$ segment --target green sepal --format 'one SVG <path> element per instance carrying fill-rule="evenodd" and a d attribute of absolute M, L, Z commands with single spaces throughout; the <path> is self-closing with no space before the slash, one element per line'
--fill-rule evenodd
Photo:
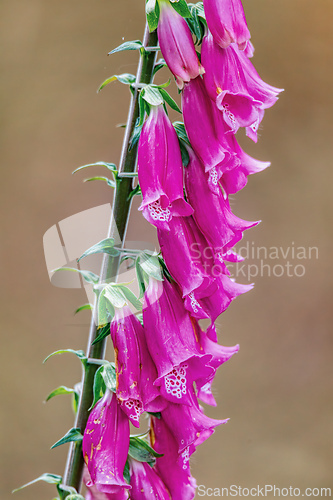
<path fill-rule="evenodd" d="M 84 304 L 80 306 L 75 310 L 74 314 L 76 314 L 84 310 L 91 310 L 89 311 L 93 310 L 93 308 L 92 304 L 88 303 L 85 303 L 87 304 Z"/>
<path fill-rule="evenodd" d="M 113 75 L 105 80 L 100 86 L 97 91 L 97 93 L 99 92 L 106 86 L 110 83 L 115 81 L 119 81 L 121 83 L 128 85 L 134 84 L 136 79 L 135 75 L 127 73 L 122 74 L 118 75 Z M 128 49 L 126 50 L 130 50 L 132 49 Z"/>
<path fill-rule="evenodd" d="M 159 5 L 157 0 L 147 0 L 146 3 L 146 9 L 145 7 L 149 31 L 152 32 L 157 29 L 159 18 L 160 12 Z"/>
<path fill-rule="evenodd" d="M 187 18 L 191 17 L 191 13 L 188 7 L 186 0 L 170 0 L 172 6 L 183 18 Z"/>
<path fill-rule="evenodd" d="M 122 292 L 127 300 L 127 302 L 129 302 L 134 306 L 137 311 L 141 311 L 142 309 L 142 304 L 141 302 L 129 288 L 124 285 L 120 284 L 118 285 L 116 285 Z"/>
<path fill-rule="evenodd" d="M 163 281 L 163 280 L 160 263 L 158 258 L 156 255 L 152 255 L 147 252 L 142 252 L 140 255 L 140 265 L 142 269 L 148 276 L 153 278 L 159 281 Z"/>
<path fill-rule="evenodd" d="M 65 498 L 67 499 L 65 500 L 85 500 L 85 498 L 81 495 L 77 493 L 73 493 L 75 494 L 71 494 Z"/>
<path fill-rule="evenodd" d="M 105 167 L 113 173 L 116 174 L 117 172 L 117 168 L 115 164 L 113 163 L 104 162 L 100 161 L 102 162 L 91 163 L 93 164 L 87 164 L 79 167 L 72 172 L 72 174 L 73 174 L 83 169 L 94 166 L 101 166 Z"/>
<path fill-rule="evenodd" d="M 130 478 L 129 463 L 127 458 L 125 465 L 123 475 L 125 480 L 128 484 L 130 483 L 130 479 L 132 478 Z"/>
<path fill-rule="evenodd" d="M 92 343 L 92 345 L 94 345 L 103 340 L 110 334 L 110 325 L 109 323 L 105 324 L 105 325 L 98 327 L 97 331 L 98 335 Z"/>
<path fill-rule="evenodd" d="M 54 397 L 58 395 L 71 394 L 73 395 L 73 408 L 75 413 L 77 412 L 79 401 L 80 396 L 78 392 L 75 389 L 66 387 L 67 386 L 60 386 L 52 391 L 47 397 L 45 401 L 47 402 L 48 401 Z"/>
<path fill-rule="evenodd" d="M 143 271 L 140 264 L 140 257 L 138 257 L 135 264 L 136 268 L 137 281 L 139 286 L 139 290 L 140 292 L 139 297 L 141 300 L 144 295 L 146 287 L 145 286 L 145 279 Z"/>
<path fill-rule="evenodd" d="M 57 475 L 48 473 L 43 474 L 37 478 L 25 484 L 20 487 L 13 490 L 12 493 L 14 493 L 23 489 L 24 488 L 40 481 L 43 481 L 49 484 L 53 484 L 60 485 L 62 481 L 62 476 Z"/>
<path fill-rule="evenodd" d="M 140 462 L 146 462 L 152 464 L 154 463 L 156 458 L 164 456 L 157 453 L 151 448 L 147 442 L 143 440 L 138 437 L 132 436 L 130 438 L 129 451 L 128 453 L 130 457 Z"/>
<path fill-rule="evenodd" d="M 76 355 L 81 361 L 84 366 L 86 365 L 87 359 L 86 355 L 85 355 L 84 351 L 80 350 L 74 351 L 76 350 L 70 349 L 62 349 L 64 350 L 59 350 L 52 353 L 45 358 L 43 362 L 44 363 L 50 358 L 55 355 L 66 353 L 71 353 Z"/>
<path fill-rule="evenodd" d="M 108 53 L 108 55 L 111 55 L 118 52 L 132 50 L 139 50 L 143 53 L 145 51 L 144 47 L 141 41 L 139 40 L 134 40 L 136 41 L 131 41 L 125 42 L 120 45 Z"/>
<path fill-rule="evenodd" d="M 161 412 L 146 412 L 150 415 L 160 420 L 161 418 Z"/>
<path fill-rule="evenodd" d="M 65 497 L 64 493 L 70 493 L 70 495 L 78 495 L 77 491 L 74 487 L 65 485 L 63 484 L 59 484 L 61 485 L 57 485 L 58 493 L 60 494 L 60 498 L 63 500 L 65 498 L 69 498 L 69 496 L 67 496 Z"/>
<path fill-rule="evenodd" d="M 83 437 L 79 428 L 72 428 L 61 439 L 51 446 L 51 450 L 63 444 L 70 443 L 68 442 L 73 442 L 82 441 Z"/>
<path fill-rule="evenodd" d="M 179 142 L 181 153 L 183 166 L 186 168 L 189 162 L 189 154 L 187 150 L 186 146 L 190 146 L 190 144 L 185 128 L 184 124 L 181 122 L 174 122 L 173 125 L 177 134 Z"/>
<path fill-rule="evenodd" d="M 168 93 L 164 88 L 159 87 L 159 90 L 165 102 L 174 110 L 180 113 L 181 113 L 181 111 L 177 104 L 174 100 Z"/>
<path fill-rule="evenodd" d="M 191 13 L 191 17 L 186 19 L 188 25 L 192 33 L 196 38 L 196 43 L 199 44 L 201 43 L 206 30 L 206 21 L 204 9 L 202 1 L 195 4 L 188 4 L 188 7 Z"/>
<path fill-rule="evenodd" d="M 164 100 L 157 86 L 155 85 L 146 85 L 141 91 L 141 95 L 144 100 L 149 104 L 153 106 L 157 106 L 163 104 Z"/>
<path fill-rule="evenodd" d="M 82 276 L 87 283 L 92 284 L 97 284 L 99 281 L 99 276 L 94 273 L 90 271 L 85 270 L 81 270 L 76 268 L 65 267 L 61 267 L 54 270 L 52 272 L 66 271 L 77 272 Z"/>
<path fill-rule="evenodd" d="M 88 182 L 98 180 L 102 181 L 107 183 L 108 186 L 112 188 L 116 188 L 116 182 L 106 177 L 102 176 L 95 176 L 93 177 L 84 179 L 84 182 Z"/>
<path fill-rule="evenodd" d="M 98 369 L 95 374 L 94 378 L 93 391 L 93 401 L 91 406 L 89 409 L 89 411 L 93 409 L 96 404 L 103 396 L 105 392 L 106 388 L 104 380 L 102 376 L 101 372 L 105 366 L 101 365 Z"/>
<path fill-rule="evenodd" d="M 77 260 L 78 263 L 81 259 L 86 257 L 90 255 L 101 253 L 105 253 L 111 256 L 115 257 L 119 255 L 119 250 L 115 249 L 114 246 L 114 239 L 112 238 L 107 238 L 103 240 L 102 240 L 91 247 L 84 252 Z"/>
<path fill-rule="evenodd" d="M 103 370 L 101 370 L 101 374 L 103 378 L 105 385 L 107 389 L 114 393 L 116 392 L 117 382 L 116 372 L 115 365 L 114 363 L 107 363 L 102 366 Z"/>
<path fill-rule="evenodd" d="M 138 298 L 123 284 L 110 283 L 112 284 L 105 285 L 103 289 L 99 291 L 98 302 L 99 325 L 105 325 L 108 321 L 108 312 L 113 318 L 114 312 L 114 308 L 122 308 L 130 303 L 139 311 L 142 309 L 142 305 Z"/>

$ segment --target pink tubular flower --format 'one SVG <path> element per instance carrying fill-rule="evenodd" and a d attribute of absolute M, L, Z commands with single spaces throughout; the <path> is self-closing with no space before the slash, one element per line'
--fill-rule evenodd
<path fill-rule="evenodd" d="M 204 172 L 204 168 L 192 150 L 188 149 L 190 160 L 188 165 L 185 170 L 185 182 L 186 192 L 190 203 L 194 210 L 194 218 L 199 228 L 206 238 L 215 253 L 224 253 L 235 245 L 242 237 L 244 231 L 258 224 L 258 222 L 249 222 L 241 219 L 234 215 L 231 211 L 228 199 L 224 197 L 220 189 L 218 194 L 213 193 L 210 189 L 208 183 L 208 175 Z"/>
<path fill-rule="evenodd" d="M 189 447 L 193 446 L 197 446 L 209 438 L 216 426 L 226 423 L 229 419 L 221 420 L 215 420 L 205 415 L 199 405 L 193 390 L 192 389 L 191 396 L 192 403 L 190 406 L 172 403 L 169 403 L 165 410 L 162 411 L 161 415 L 175 439 L 177 443 L 179 454 L 189 451 Z"/>
<path fill-rule="evenodd" d="M 205 86 L 201 77 L 198 77 L 185 85 L 182 97 L 182 107 L 185 127 L 191 144 L 193 148 L 205 167 L 205 171 L 210 171 L 210 174 L 218 180 L 224 172 L 231 170 L 240 164 L 236 156 L 229 148 L 227 141 L 224 136 L 224 130 L 219 130 L 220 125 L 217 119 L 218 111 L 207 94 Z"/>
<path fill-rule="evenodd" d="M 202 50 L 202 60 L 206 68 L 204 79 L 207 91 L 212 100 L 216 102 L 216 106 L 222 111 L 224 119 L 233 132 L 237 132 L 239 127 L 246 127 L 246 133 L 252 140 L 257 141 L 257 131 L 264 114 L 264 110 L 274 105 L 281 90 L 271 86 L 262 81 L 248 57 L 234 45 L 223 49 L 216 44 L 212 36 L 209 32 L 203 39 Z"/>
<path fill-rule="evenodd" d="M 207 22 L 209 29 L 212 33 L 217 44 L 224 48 L 228 47 L 231 43 L 237 43 L 240 50 L 245 49 L 251 36 L 248 29 L 241 0 L 204 0 L 203 3 Z"/>
<path fill-rule="evenodd" d="M 157 377 L 157 371 L 152 359 L 148 351 L 143 328 L 138 319 L 133 315 L 127 306 L 122 309 L 116 309 L 115 316 L 110 325 L 110 331 L 115 351 L 117 384 L 117 396 L 121 404 L 121 407 L 135 427 L 139 427 L 139 419 L 143 411 L 150 411 L 154 412 L 159 411 L 164 407 L 162 398 L 154 382 Z"/>
<path fill-rule="evenodd" d="M 196 482 L 190 472 L 189 457 L 195 449 L 193 445 L 180 454 L 178 452 L 178 443 L 163 419 L 152 418 L 151 423 L 151 441 L 154 448 L 157 453 L 163 454 L 162 457 L 157 458 L 155 468 L 170 492 L 172 500 L 192 500 L 195 496 Z"/>
<path fill-rule="evenodd" d="M 146 462 L 139 462 L 131 458 L 129 461 L 130 473 L 131 477 L 130 484 L 132 486 L 131 495 L 131 500 L 170 500 L 170 496 L 162 480 L 154 469 Z"/>
<path fill-rule="evenodd" d="M 107 390 L 103 398 L 99 400 L 91 412 L 87 424 L 84 434 L 82 445 L 84 458 L 86 464 L 92 481 L 87 483 L 88 487 L 95 485 L 100 492 L 108 494 L 120 495 L 121 498 L 122 491 L 131 488 L 126 482 L 123 476 L 123 473 L 128 454 L 130 430 L 128 417 L 122 411 L 115 395 Z"/>
<path fill-rule="evenodd" d="M 138 176 L 143 198 L 140 208 L 143 212 L 144 217 L 152 224 L 161 228 L 168 228 L 168 223 L 173 217 L 190 215 L 194 210 L 184 201 L 183 188 L 183 169 L 180 149 L 177 135 L 162 105 L 152 107 L 148 118 L 144 124 L 140 137 L 138 149 Z"/>
<path fill-rule="evenodd" d="M 87 489 L 85 496 L 85 500 L 128 500 L 128 494 L 127 490 L 123 489 L 119 490 L 119 492 L 113 494 L 103 493 L 98 490 L 96 486 L 91 483 L 91 479 L 87 467 L 84 468 L 83 479 L 84 483 Z M 87 486 L 89 482 L 90 486 Z"/>
<path fill-rule="evenodd" d="M 156 382 L 160 387 L 161 394 L 168 400 L 184 404 L 192 404 L 189 395 L 195 380 L 202 377 L 208 380 L 213 371 L 208 365 L 211 356 L 199 353 L 191 319 L 188 312 L 184 307 L 183 301 L 177 285 L 169 283 L 167 279 L 161 282 L 151 278 L 145 296 L 145 302 L 143 312 L 143 316 L 148 347 L 158 371 L 158 378 Z M 161 286 L 163 289 L 161 294 Z"/>
<path fill-rule="evenodd" d="M 201 65 L 198 59 L 190 30 L 186 22 L 182 16 L 178 14 L 168 1 L 164 0 L 160 0 L 160 16 L 157 30 L 159 43 L 162 54 L 169 68 L 174 75 L 176 79 L 177 86 L 182 90 L 184 83 L 204 73 L 204 69 Z"/>

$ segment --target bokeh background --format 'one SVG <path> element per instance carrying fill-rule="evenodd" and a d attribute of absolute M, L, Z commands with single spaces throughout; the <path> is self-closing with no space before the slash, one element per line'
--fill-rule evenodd
<path fill-rule="evenodd" d="M 193 460 L 193 472 L 199 483 L 210 487 L 273 485 L 283 488 L 332 487 L 332 323 L 332 158 L 333 4 L 331 0 L 244 0 L 245 8 L 256 51 L 254 62 L 264 81 L 286 89 L 276 106 L 266 113 L 257 146 L 242 138 L 244 148 L 256 158 L 272 161 L 272 167 L 250 179 L 247 188 L 233 197 L 233 211 L 247 220 L 263 219 L 261 225 L 246 234 L 244 243 L 269 247 L 318 247 L 319 259 L 264 261 L 270 265 L 303 264 L 306 270 L 304 277 L 257 277 L 254 291 L 239 298 L 218 320 L 220 341 L 226 345 L 241 344 L 240 353 L 219 370 L 214 388 L 219 407 L 206 410 L 211 417 L 232 419 L 198 450 Z M 44 366 L 41 362 L 48 353 L 61 348 L 85 348 L 90 314 L 72 315 L 75 308 L 86 300 L 83 290 L 56 288 L 50 284 L 43 254 L 42 237 L 49 227 L 71 215 L 111 201 L 112 191 L 102 183 L 81 183 L 87 174 L 70 175 L 80 165 L 101 160 L 118 162 L 123 130 L 115 127 L 126 120 L 129 90 L 116 82 L 97 96 L 96 89 L 103 80 L 114 73 L 135 72 L 138 54 L 132 52 L 107 57 L 107 52 L 125 40 L 142 38 L 144 0 L 88 1 L 2 0 L 0 4 L 1 34 L 1 120 L 1 334 L 1 500 L 11 499 L 11 490 L 45 472 L 62 474 L 67 450 L 65 445 L 50 452 L 50 447 L 74 424 L 69 395 L 42 404 L 47 394 L 58 385 L 73 386 L 81 377 L 80 363 L 69 355 L 53 358 Z M 134 207 L 127 238 L 155 242 L 153 231 Z M 15 498 L 27 500 L 55 497 L 53 486 L 39 484 L 15 494 Z"/>

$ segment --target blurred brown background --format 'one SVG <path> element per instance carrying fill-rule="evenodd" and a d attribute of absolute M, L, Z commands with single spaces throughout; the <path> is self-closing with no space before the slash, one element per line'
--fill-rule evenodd
<path fill-rule="evenodd" d="M 333 3 L 329 0 L 252 0 L 244 4 L 256 51 L 254 62 L 263 79 L 286 90 L 275 107 L 266 113 L 259 143 L 255 145 L 245 138 L 241 144 L 255 157 L 272 161 L 272 167 L 251 179 L 246 189 L 234 197 L 233 208 L 237 215 L 250 220 L 263 219 L 261 225 L 247 233 L 244 241 L 257 246 L 319 247 L 319 259 L 293 260 L 292 265 L 303 264 L 307 270 L 303 277 L 257 277 L 254 291 L 238 299 L 219 320 L 221 342 L 227 345 L 241 343 L 240 353 L 218 372 L 215 385 L 218 408 L 207 410 L 211 417 L 232 419 L 196 452 L 192 470 L 199 483 L 209 487 L 271 485 L 282 487 L 332 487 L 332 322 L 332 186 L 333 39 L 332 32 Z M 86 311 L 74 317 L 73 310 L 87 299 L 82 291 L 51 287 L 45 265 L 42 238 L 46 230 L 59 221 L 83 210 L 109 202 L 112 192 L 100 182 L 82 184 L 85 173 L 70 176 L 73 169 L 83 164 L 100 160 L 118 162 L 123 130 L 114 126 L 126 120 L 129 90 L 117 82 L 97 96 L 96 89 L 104 79 L 114 73 L 135 72 L 137 57 L 135 53 L 117 54 L 107 59 L 106 53 L 123 41 L 142 38 L 144 0 L 101 1 L 75 0 L 60 1 L 24 0 L 3 0 L 0 4 L 1 34 L 1 208 L 1 323 L 2 339 L 1 358 L 2 380 L 1 413 L 1 500 L 9 500 L 12 489 L 46 472 L 62 474 L 67 450 L 65 445 L 51 452 L 49 447 L 73 425 L 69 396 L 58 397 L 44 406 L 43 399 L 57 385 L 71 386 L 80 379 L 80 363 L 69 355 L 54 358 L 42 366 L 42 360 L 48 353 L 61 348 L 85 348 L 89 316 Z M 154 232 L 134 209 L 127 238 L 154 240 Z M 15 494 L 15 498 L 29 500 L 55 497 L 54 487 L 40 484 Z M 282 259 L 267 264 L 287 263 Z"/>

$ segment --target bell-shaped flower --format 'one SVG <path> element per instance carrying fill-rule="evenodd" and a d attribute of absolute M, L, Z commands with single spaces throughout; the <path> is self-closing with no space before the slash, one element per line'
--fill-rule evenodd
<path fill-rule="evenodd" d="M 224 363 L 230 359 L 239 349 L 239 344 L 231 347 L 224 346 L 217 343 L 217 338 L 216 329 L 214 323 L 211 324 L 206 333 L 201 329 L 199 324 L 195 321 L 196 334 L 200 348 L 199 347 L 200 352 L 212 355 L 212 358 L 208 364 L 216 370 Z M 215 376 L 215 372 L 211 379 L 207 383 L 206 379 L 196 381 L 197 396 L 200 400 L 209 405 L 216 406 L 216 402 L 211 390 L 211 385 Z"/>
<path fill-rule="evenodd" d="M 168 222 L 174 217 L 190 215 L 194 210 L 184 201 L 183 186 L 183 169 L 180 148 L 176 132 L 162 105 L 151 107 L 150 113 L 143 127 L 140 137 L 138 148 L 138 177 L 143 199 L 139 209 L 143 211 L 144 217 L 152 224 L 160 228 L 169 228 Z"/>
<path fill-rule="evenodd" d="M 163 456 L 156 459 L 155 468 L 170 492 L 172 500 L 191 500 L 195 497 L 196 483 L 195 479 L 191 476 L 189 460 L 190 456 L 195 450 L 194 444 L 188 447 L 182 453 L 178 453 L 178 444 L 162 416 L 160 419 L 154 418 L 151 419 L 151 430 L 150 432 L 152 445 L 155 451 Z"/>
<path fill-rule="evenodd" d="M 224 50 L 216 44 L 210 32 L 203 38 L 202 49 L 202 61 L 206 68 L 204 80 L 207 91 L 211 99 L 215 102 L 217 107 L 223 114 L 224 119 L 231 130 L 235 133 L 239 127 L 246 127 L 246 133 L 252 140 L 257 141 L 257 131 L 264 114 L 264 110 L 274 105 L 281 90 L 265 83 L 260 77 L 248 57 L 235 46 L 231 45 Z"/>
<path fill-rule="evenodd" d="M 184 404 L 191 404 L 190 396 L 194 381 L 199 378 L 209 379 L 213 371 L 208 365 L 211 355 L 203 355 L 198 352 L 197 343 L 193 326 L 189 313 L 185 308 L 181 294 L 176 283 L 171 283 L 166 279 L 162 282 L 150 278 L 149 285 L 146 291 L 143 312 L 143 317 L 148 348 L 158 370 L 158 377 L 155 383 L 160 386 L 160 390 L 165 399 Z"/>
<path fill-rule="evenodd" d="M 139 462 L 131 458 L 129 460 L 130 480 L 130 484 L 132 488 L 131 493 L 131 500 L 170 500 L 170 496 L 166 487 L 156 471 L 146 462 Z"/>
<path fill-rule="evenodd" d="M 231 211 L 228 199 L 222 193 L 220 188 L 218 195 L 211 191 L 208 184 L 208 176 L 204 171 L 202 164 L 191 149 L 188 149 L 190 160 L 185 172 L 185 184 L 187 196 L 190 203 L 194 210 L 194 218 L 199 228 L 206 238 L 215 253 L 221 252 L 224 253 L 228 249 L 233 247 L 242 237 L 244 231 L 258 224 L 258 222 L 249 222 L 241 219 L 234 215 Z"/>
<path fill-rule="evenodd" d="M 99 400 L 90 413 L 84 435 L 82 445 L 84 459 L 87 466 L 91 479 L 87 484 L 88 487 L 95 485 L 100 492 L 108 494 L 121 495 L 122 490 L 127 490 L 131 488 L 125 480 L 123 474 L 129 448 L 129 439 L 130 433 L 129 420 L 122 410 L 115 394 L 107 390 L 103 398 Z"/>
<path fill-rule="evenodd" d="M 128 500 L 128 489 L 121 489 L 116 493 L 109 494 L 107 493 L 103 493 L 98 490 L 96 486 L 91 483 L 91 479 L 87 468 L 85 465 L 83 476 L 83 481 L 86 487 L 85 500 Z"/>
<path fill-rule="evenodd" d="M 162 417 L 176 440 L 178 448 L 178 453 L 182 453 L 192 445 L 197 446 L 209 438 L 216 426 L 226 423 L 229 419 L 221 420 L 215 420 L 205 415 L 199 405 L 193 389 L 191 395 L 191 406 L 172 403 L 170 402 L 166 409 L 161 412 Z"/>
<path fill-rule="evenodd" d="M 157 377 L 157 371 L 153 361 L 149 353 L 143 328 L 139 320 L 132 313 L 127 306 L 121 309 L 115 309 L 115 315 L 110 326 L 110 331 L 115 351 L 117 386 L 116 392 L 122 408 L 135 427 L 139 427 L 139 419 L 143 411 L 160 411 L 165 405 L 161 396 L 154 382 Z"/>
<path fill-rule="evenodd" d="M 160 48 L 163 56 L 169 68 L 174 75 L 176 79 L 177 86 L 182 90 L 184 83 L 204 73 L 204 69 L 198 59 L 190 30 L 184 18 L 175 11 L 168 0 L 160 0 L 160 16 L 157 31 Z"/>
<path fill-rule="evenodd" d="M 219 129 L 220 124 L 217 118 L 219 113 L 216 107 L 207 94 L 205 86 L 201 77 L 198 77 L 185 85 L 182 96 L 182 108 L 185 127 L 191 144 L 193 148 L 205 167 L 205 171 L 210 171 L 214 181 L 216 176 L 216 184 L 224 172 L 231 170 L 237 166 L 239 162 L 234 152 L 230 151 L 227 141 L 224 137 L 224 128 L 222 132 Z"/>
<path fill-rule="evenodd" d="M 224 48 L 228 47 L 231 43 L 236 43 L 241 50 L 246 48 L 251 36 L 247 26 L 246 20 L 241 0 L 204 0 L 203 3 L 207 22 L 209 29 L 212 33 L 217 44 Z"/>

